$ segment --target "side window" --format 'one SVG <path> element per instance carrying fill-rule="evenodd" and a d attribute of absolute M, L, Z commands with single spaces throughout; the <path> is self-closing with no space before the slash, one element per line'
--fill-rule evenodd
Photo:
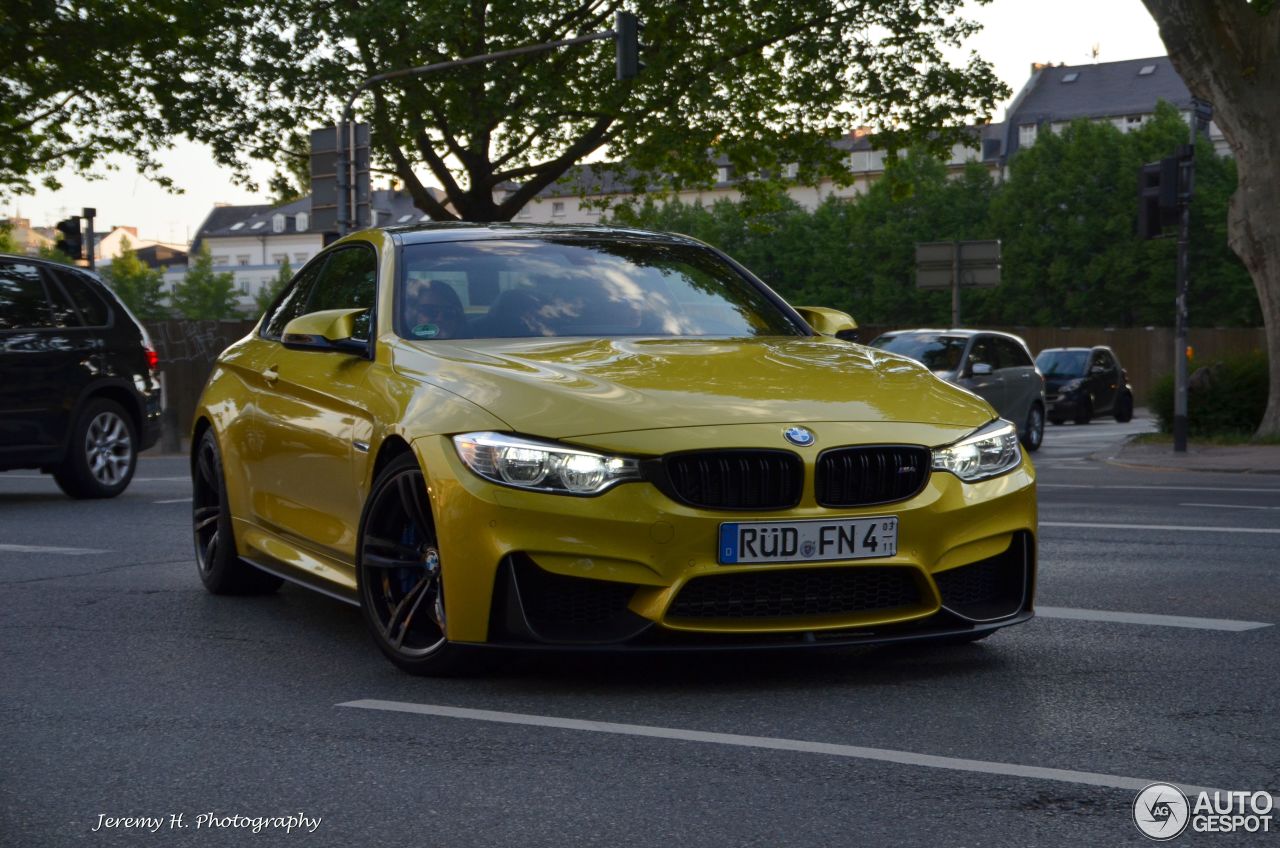
<path fill-rule="evenodd" d="M 1113 358 L 1109 352 L 1105 351 L 1098 351 L 1098 360 L 1100 365 L 1101 365 L 1109 372 L 1114 370 L 1116 366 Z"/>
<path fill-rule="evenodd" d="M 364 246 L 353 246 L 334 252 L 324 270 L 320 282 L 315 288 L 305 312 L 312 312 L 334 309 L 362 308 L 366 311 L 355 319 L 353 339 L 368 340 L 376 289 L 377 267 L 376 255 L 372 249 Z"/>
<path fill-rule="evenodd" d="M 1029 356 L 1020 344 L 1010 339 L 998 338 L 994 340 L 999 350 L 1000 368 L 1031 367 L 1033 364 Z"/>
<path fill-rule="evenodd" d="M 51 275 L 45 277 L 45 287 L 52 309 L 54 325 L 61 328 L 81 326 L 82 322 L 78 312 L 63 289 Z"/>
<path fill-rule="evenodd" d="M 972 374 L 972 366 L 979 364 L 988 364 L 994 369 L 998 368 L 999 364 L 992 339 L 985 337 L 980 337 L 974 340 L 968 358 L 969 370 Z"/>
<path fill-rule="evenodd" d="M 264 338 L 279 340 L 283 333 L 284 326 L 291 320 L 313 310 L 306 307 L 312 297 L 322 271 L 326 263 L 326 259 L 322 258 L 305 268 L 296 276 L 278 299 L 264 322 L 261 334 Z"/>
<path fill-rule="evenodd" d="M 59 269 L 52 272 L 72 300 L 86 326 L 106 326 L 110 321 L 110 311 L 102 297 L 85 278 L 73 272 L 64 271 Z"/>
<path fill-rule="evenodd" d="M 46 328 L 55 327 L 54 318 L 45 291 L 38 268 L 32 265 L 4 262 L 0 262 L 0 330 Z"/>

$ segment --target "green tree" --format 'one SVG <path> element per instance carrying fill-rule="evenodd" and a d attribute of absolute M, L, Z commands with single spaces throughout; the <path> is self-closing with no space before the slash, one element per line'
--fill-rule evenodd
<path fill-rule="evenodd" d="M 230 272 L 214 273 L 210 251 L 206 243 L 195 255 L 190 262 L 186 277 L 176 285 L 171 297 L 172 306 L 185 318 L 200 320 L 217 320 L 237 317 L 237 298 L 234 291 L 234 274 Z"/>
<path fill-rule="evenodd" d="M 12 223 L 7 220 L 5 221 L 0 221 L 0 253 L 16 254 L 21 255 L 24 251 L 23 247 L 12 234 Z"/>
<path fill-rule="evenodd" d="M 258 315 L 264 313 L 292 278 L 293 274 L 288 258 L 286 256 L 280 263 L 276 277 L 255 295 L 255 303 Z"/>
<path fill-rule="evenodd" d="M 121 254 L 102 270 L 102 277 L 135 316 L 144 321 L 165 319 L 170 315 L 164 304 L 163 271 L 149 267 L 139 259 L 126 237 L 122 242 Z"/>
<path fill-rule="evenodd" d="M 646 69 L 635 80 L 615 81 L 612 43 L 604 41 L 382 84 L 359 101 L 359 116 L 372 123 L 375 159 L 398 176 L 421 209 L 438 219 L 507 220 L 582 159 L 600 150 L 634 168 L 636 187 L 697 185 L 711 181 L 716 171 L 707 151 L 726 155 L 739 174 L 775 170 L 781 163 L 798 163 L 802 180 L 821 172 L 849 176 L 841 153 L 829 143 L 855 125 L 882 130 L 882 143 L 901 146 L 913 137 L 945 148 L 975 116 L 989 115 L 1008 90 L 976 55 L 952 64 L 944 54 L 977 29 L 958 15 L 960 0 L 924 4 L 911 0 L 765 0 L 747 7 L 737 0 L 653 0 L 643 6 Z M 624 0 L 545 0 L 537 4 L 412 0 L 319 4 L 311 0 L 252 0 L 223 11 L 197 36 L 179 40 L 184 76 L 169 105 L 171 120 L 212 144 L 219 161 L 244 167 L 246 156 L 293 159 L 304 153 L 286 141 L 298 124 L 330 124 L 348 93 L 374 74 L 609 29 Z M 430 194 L 419 175 L 424 170 L 444 188 L 451 209 Z"/>
<path fill-rule="evenodd" d="M 109 154 L 125 154 L 145 173 L 166 186 L 172 182 L 158 173 L 155 151 L 167 145 L 171 132 L 162 117 L 165 103 L 175 96 L 171 83 L 181 59 L 174 47 L 183 36 L 198 38 L 204 21 L 216 17 L 216 3 L 204 8 L 195 2 L 119 3 L 103 0 L 6 0 L 0 18 L 0 44 L 6 45 L 0 63 L 0 197 L 32 192 L 37 183 L 53 190 L 60 186 L 55 174 L 64 167 L 87 172 Z"/>
<path fill-rule="evenodd" d="M 1274 141 L 1280 136 L 1280 110 L 1276 110 L 1276 92 L 1280 90 L 1280 6 L 1273 0 L 1143 0 L 1157 24 L 1171 60 L 1193 95 L 1213 105 L 1214 118 L 1235 154 L 1240 184 L 1231 197 L 1227 220 L 1228 243 L 1248 269 L 1261 305 L 1270 360 L 1269 397 L 1257 436 L 1280 436 L 1280 212 L 1275 201 L 1280 181 L 1280 153 Z"/>

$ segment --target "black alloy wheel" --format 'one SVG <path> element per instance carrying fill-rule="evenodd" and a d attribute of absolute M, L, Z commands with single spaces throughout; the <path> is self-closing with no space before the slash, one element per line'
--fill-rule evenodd
<path fill-rule="evenodd" d="M 1133 414 L 1133 398 L 1131 393 L 1126 392 L 1117 400 L 1114 412 L 1114 418 L 1119 423 L 1126 423 L 1132 420 Z"/>
<path fill-rule="evenodd" d="M 54 472 L 55 481 L 66 494 L 77 499 L 111 498 L 121 494 L 130 483 L 137 464 L 137 440 L 133 422 L 124 409 L 114 401 L 100 397 L 86 404 L 77 418 L 64 461 Z"/>
<path fill-rule="evenodd" d="M 280 578 L 257 569 L 240 559 L 237 553 L 219 449 L 214 431 L 209 427 L 197 442 L 192 458 L 193 496 L 193 535 L 198 572 L 207 590 L 214 594 L 265 594 L 276 590 L 283 583 Z"/>
<path fill-rule="evenodd" d="M 444 675 L 460 671 L 463 649 L 448 641 L 442 563 L 424 475 L 411 453 L 394 459 L 377 477 L 365 507 L 358 540 L 357 578 L 363 615 L 377 646 L 396 666 L 409 673 L 421 675 Z"/>

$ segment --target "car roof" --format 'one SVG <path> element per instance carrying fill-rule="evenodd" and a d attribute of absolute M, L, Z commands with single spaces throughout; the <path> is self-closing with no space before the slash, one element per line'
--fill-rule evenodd
<path fill-rule="evenodd" d="M 990 335 L 1003 337 L 1016 341 L 1025 346 L 1025 341 L 1017 335 L 1003 331 L 969 328 L 942 329 L 918 328 L 919 329 L 897 330 L 884 333 L 881 337 L 895 337 L 899 336 L 921 334 L 944 335 L 968 338 L 978 335 Z"/>
<path fill-rule="evenodd" d="M 571 236 L 591 236 L 649 240 L 702 246 L 700 241 L 680 234 L 655 232 L 639 229 L 588 224 L 578 225 L 555 225 L 500 222 L 488 223 L 458 222 L 428 222 L 378 228 L 390 233 L 402 244 L 510 238 L 547 238 Z"/>
<path fill-rule="evenodd" d="M 1097 350 L 1102 350 L 1111 351 L 1110 346 L 1100 345 L 1095 345 L 1090 347 L 1080 346 L 1067 346 L 1044 348 L 1039 353 L 1058 351 L 1071 352 L 1089 352 Z"/>

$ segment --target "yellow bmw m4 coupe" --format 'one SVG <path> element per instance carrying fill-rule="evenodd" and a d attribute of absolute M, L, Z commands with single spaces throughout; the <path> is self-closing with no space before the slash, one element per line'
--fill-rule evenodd
<path fill-rule="evenodd" d="M 482 225 L 428 225 L 365 230 L 334 243 L 303 267 L 252 332 L 221 354 L 198 405 L 192 437 L 193 519 L 198 572 L 206 588 L 219 595 L 266 592 L 289 580 L 359 606 L 380 651 L 406 672 L 437 675 L 465 669 L 480 647 L 615 650 L 778 648 L 918 640 L 971 641 L 1031 617 L 1036 555 L 1035 475 L 1013 424 L 999 419 L 985 400 L 945 382 L 911 359 L 839 340 L 834 333 L 855 326 L 848 315 L 821 308 L 792 307 L 732 259 L 690 238 L 624 229 Z"/>

